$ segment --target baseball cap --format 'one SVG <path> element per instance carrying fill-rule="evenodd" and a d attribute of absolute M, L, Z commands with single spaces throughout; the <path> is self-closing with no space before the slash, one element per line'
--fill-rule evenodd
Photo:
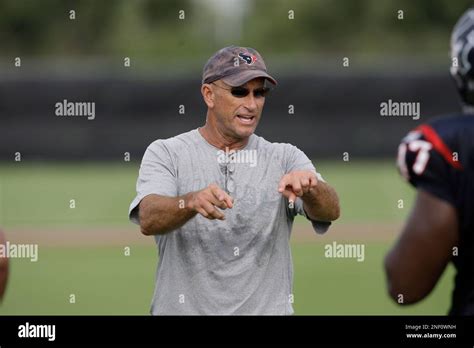
<path fill-rule="evenodd" d="M 233 87 L 240 86 L 255 78 L 262 77 L 268 80 L 275 85 L 277 85 L 277 81 L 267 73 L 266 66 L 262 57 L 255 49 L 248 47 L 229 46 L 217 51 L 206 63 L 203 70 L 202 83 L 211 83 L 221 79 L 227 84 Z"/>

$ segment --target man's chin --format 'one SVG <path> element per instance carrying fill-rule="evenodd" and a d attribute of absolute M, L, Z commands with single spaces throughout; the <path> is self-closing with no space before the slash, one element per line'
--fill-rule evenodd
<path fill-rule="evenodd" d="M 240 137 L 238 138 L 244 139 L 250 137 L 255 131 L 258 125 L 258 121 L 251 125 L 236 125 L 234 129 L 234 133 Z"/>
<path fill-rule="evenodd" d="M 235 132 L 240 139 L 245 139 L 249 137 L 255 132 L 255 128 L 253 127 L 246 129 L 237 129 L 236 132 Z"/>

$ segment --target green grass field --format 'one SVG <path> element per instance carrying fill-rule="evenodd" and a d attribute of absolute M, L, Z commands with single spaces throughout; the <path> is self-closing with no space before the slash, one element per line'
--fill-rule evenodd
<path fill-rule="evenodd" d="M 84 247 L 41 247 L 39 262 L 33 263 L 28 260 L 12 259 L 10 280 L 4 301 L 0 308 L 0 314 L 148 314 L 153 288 L 157 254 L 154 246 L 132 246 L 130 256 L 125 256 L 121 246 Z M 0 165 L 0 224 L 7 232 L 19 228 L 56 228 L 61 226 L 95 228 L 128 226 L 127 210 L 135 191 L 135 183 L 138 167 L 138 163 L 108 164 L 72 164 L 28 165 L 19 163 L 15 165 Z M 445 314 L 449 306 L 454 271 L 450 267 L 432 294 L 419 304 L 407 307 L 396 306 L 386 294 L 382 261 L 391 243 L 366 241 L 366 260 L 360 263 L 350 259 L 327 259 L 323 257 L 324 243 L 316 242 L 307 243 L 292 242 L 295 277 L 294 290 L 296 314 Z M 341 198 L 342 216 L 338 223 L 344 224 L 373 222 L 386 224 L 401 223 L 408 213 L 415 193 L 398 175 L 392 161 L 353 161 L 347 163 L 324 162 L 316 164 L 318 169 L 337 190 Z M 75 199 L 76 208 L 70 209 L 70 199 Z M 404 209 L 397 208 L 399 199 L 403 199 Z M 70 294 L 75 294 L 75 303 L 70 303 Z M 297 224 L 306 223 L 299 219 Z"/>

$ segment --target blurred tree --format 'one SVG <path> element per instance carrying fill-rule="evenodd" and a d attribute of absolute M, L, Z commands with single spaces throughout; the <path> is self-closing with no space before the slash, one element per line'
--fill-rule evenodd
<path fill-rule="evenodd" d="M 213 3 L 208 0 L 65 0 L 0 0 L 0 55 L 6 57 L 21 55 L 37 56 L 50 55 L 64 57 L 128 55 L 152 61 L 174 62 L 177 58 L 206 57 L 212 51 L 227 43 L 254 46 L 267 53 L 280 55 L 345 54 L 359 55 L 431 53 L 439 54 L 440 50 L 447 50 L 449 35 L 457 19 L 471 4 L 471 0 L 357 0 L 248 0 L 248 8 L 239 12 L 244 13 L 242 30 L 239 35 L 227 35 L 230 24 L 227 20 L 215 21 L 215 12 L 209 8 Z M 69 10 L 76 10 L 76 20 L 69 20 Z M 396 13 L 402 9 L 405 17 L 399 21 Z M 185 20 L 178 18 L 180 10 L 185 11 Z M 294 11 L 294 19 L 290 19 L 290 11 Z"/>

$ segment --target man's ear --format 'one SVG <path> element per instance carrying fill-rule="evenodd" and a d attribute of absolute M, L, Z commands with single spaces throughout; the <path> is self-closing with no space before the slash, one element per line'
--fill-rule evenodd
<path fill-rule="evenodd" d="M 214 106 L 214 99 L 215 95 L 212 89 L 211 88 L 210 84 L 203 84 L 201 88 L 201 92 L 204 100 L 208 108 L 213 108 Z"/>

